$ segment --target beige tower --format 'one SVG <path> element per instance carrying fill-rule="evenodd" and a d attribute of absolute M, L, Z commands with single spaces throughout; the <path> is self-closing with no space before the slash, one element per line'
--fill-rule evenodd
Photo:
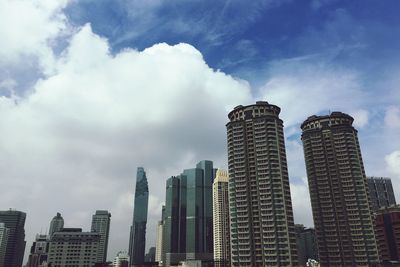
<path fill-rule="evenodd" d="M 156 246 L 155 261 L 159 263 L 159 266 L 162 266 L 162 259 L 163 241 L 163 222 L 161 221 L 159 221 L 157 225 L 156 242 Z"/>
<path fill-rule="evenodd" d="M 228 185 L 228 174 L 226 170 L 218 169 L 213 184 L 213 223 L 214 245 L 214 259 L 216 267 L 225 267 L 230 266 L 230 229 L 229 225 L 230 223 L 229 218 Z"/>
<path fill-rule="evenodd" d="M 368 196 L 368 188 L 356 129 L 352 126 L 353 118 L 346 114 L 339 112 L 334 112 L 326 116 L 310 116 L 301 126 L 306 166 L 314 221 L 321 266 L 343 267 L 352 266 L 375 266 L 378 262 L 378 256 Z"/>
<path fill-rule="evenodd" d="M 228 116 L 230 121 L 227 125 L 229 177 L 229 201 L 231 226 L 231 266 L 272 266 L 289 267 L 298 266 L 296 242 L 285 148 L 283 128 L 283 122 L 279 117 L 280 107 L 261 101 L 253 105 L 236 107 Z"/>

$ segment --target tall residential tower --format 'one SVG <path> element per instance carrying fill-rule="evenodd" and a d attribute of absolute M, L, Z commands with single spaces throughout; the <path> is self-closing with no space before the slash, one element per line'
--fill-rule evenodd
<path fill-rule="evenodd" d="M 229 218 L 228 181 L 229 180 L 227 170 L 218 169 L 213 184 L 213 217 L 214 251 L 214 259 L 216 267 L 226 267 L 230 266 L 230 222 Z"/>
<path fill-rule="evenodd" d="M 146 229 L 148 210 L 148 199 L 149 195 L 148 184 L 146 173 L 142 167 L 138 167 L 137 172 L 136 187 L 135 192 L 134 203 L 133 222 L 131 227 L 129 247 L 130 266 L 141 266 L 144 262 L 145 253 L 146 235 Z"/>
<path fill-rule="evenodd" d="M 356 129 L 352 126 L 353 118 L 346 114 L 339 112 L 334 112 L 326 116 L 311 116 L 301 125 L 307 175 L 320 260 L 321 266 L 374 266 L 378 261 L 378 256 L 368 196 L 368 186 L 366 178 Z"/>
<path fill-rule="evenodd" d="M 283 121 L 279 118 L 280 108 L 267 102 L 261 101 L 253 105 L 236 107 L 228 116 L 230 120 L 227 124 L 229 180 L 229 199 L 231 227 L 231 266 L 297 266 L 296 239 L 295 235 L 284 139 L 283 126 Z"/>

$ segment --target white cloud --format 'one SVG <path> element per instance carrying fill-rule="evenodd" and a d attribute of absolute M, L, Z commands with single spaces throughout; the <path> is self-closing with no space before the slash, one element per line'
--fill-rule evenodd
<path fill-rule="evenodd" d="M 308 116 L 322 113 L 326 114 L 330 111 L 337 111 L 349 112 L 355 109 L 360 109 L 364 103 L 366 98 L 359 81 L 358 74 L 353 71 L 335 68 L 325 63 L 317 63 L 311 58 L 302 58 L 292 60 L 277 62 L 271 65 L 271 77 L 261 89 L 259 94 L 270 102 L 279 106 L 282 108 L 282 117 L 287 127 L 296 127 L 299 132 L 299 123 L 303 122 Z M 362 115 L 365 115 L 365 111 Z"/>
<path fill-rule="evenodd" d="M 354 127 L 358 128 L 362 128 L 366 126 L 367 126 L 369 119 L 369 113 L 367 110 L 361 109 L 359 110 L 358 110 L 350 112 L 350 114 L 354 119 L 354 124 L 353 122 Z"/>
<path fill-rule="evenodd" d="M 61 210 L 68 226 L 83 226 L 88 229 L 92 213 L 97 209 L 109 209 L 112 214 L 111 256 L 117 250 L 126 249 L 132 217 L 132 202 L 129 198 L 134 193 L 135 171 L 137 166 L 143 165 L 147 171 L 150 185 L 149 226 L 149 245 L 154 245 L 155 225 L 160 215 L 160 203 L 164 202 L 165 182 L 168 177 L 177 174 L 202 159 L 216 160 L 216 165 L 224 165 L 226 156 L 225 141 L 225 125 L 228 111 L 236 105 L 251 102 L 251 96 L 248 84 L 223 73 L 209 69 L 199 51 L 187 44 L 174 45 L 158 44 L 142 51 L 125 50 L 115 55 L 110 55 L 107 41 L 93 33 L 90 26 L 86 25 L 74 35 L 67 49 L 57 61 L 54 74 L 38 81 L 29 95 L 19 99 L 0 97 L 0 130 L 2 134 L 0 141 L 0 171 L 2 175 L 0 187 L 9 189 L 0 195 L 0 202 L 5 207 L 15 207 L 28 212 L 27 229 L 29 245 L 34 234 L 45 228 L 56 211 Z"/>
<path fill-rule="evenodd" d="M 45 0 L 41 1 L 21 0 L 0 0 L 0 16 L 1 20 L 0 27 L 0 64 L 14 64 L 22 62 L 27 63 L 27 57 L 33 57 L 39 59 L 43 68 L 50 68 L 54 60 L 51 48 L 51 43 L 55 38 L 59 37 L 60 33 L 67 28 L 65 15 L 60 11 L 66 6 L 68 0 Z"/>
<path fill-rule="evenodd" d="M 388 167 L 389 172 L 390 172 L 396 175 L 400 178 L 400 149 L 399 151 L 395 151 L 386 156 L 385 159 L 386 163 Z"/>
<path fill-rule="evenodd" d="M 311 204 L 307 180 L 306 182 L 306 178 L 302 178 L 301 183 L 291 183 L 290 186 L 291 196 L 293 204 L 293 210 L 295 223 L 297 224 L 299 223 L 312 228 L 314 224 L 311 209 Z"/>
<path fill-rule="evenodd" d="M 390 128 L 400 128 L 400 108 L 396 106 L 391 106 L 387 108 L 385 115 L 384 122 L 385 120 L 385 125 Z"/>
<path fill-rule="evenodd" d="M 387 169 L 389 174 L 392 179 L 393 187 L 396 197 L 397 201 L 398 200 L 400 199 L 400 190 L 399 192 L 400 184 L 400 150 L 396 150 L 385 156 L 385 160 Z"/>

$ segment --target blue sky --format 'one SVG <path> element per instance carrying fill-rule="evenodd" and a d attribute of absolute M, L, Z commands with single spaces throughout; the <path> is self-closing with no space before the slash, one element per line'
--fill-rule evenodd
<path fill-rule="evenodd" d="M 400 4 L 396 1 L 255 1 L 250 4 L 244 1 L 110 1 L 76 1 L 65 10 L 72 24 L 79 25 L 90 22 L 94 32 L 108 38 L 114 52 L 129 47 L 142 50 L 156 43 L 165 42 L 172 45 L 182 42 L 191 44 L 201 51 L 207 63 L 212 67 L 245 79 L 256 85 L 268 78 L 268 63 L 277 60 L 311 56 L 326 57 L 330 64 L 343 66 L 363 72 L 368 77 L 371 72 L 380 79 L 384 79 L 384 72 L 396 66 L 399 58 L 400 32 L 398 11 Z"/>
<path fill-rule="evenodd" d="M 216 167 L 226 168 L 226 131 L 227 113 L 236 105 L 253 103 L 258 100 L 266 100 L 281 107 L 281 116 L 285 125 L 285 135 L 295 222 L 313 226 L 299 125 L 309 116 L 336 110 L 348 113 L 355 118 L 367 175 L 392 177 L 396 198 L 400 199 L 400 31 L 399 1 L 271 0 L 240 1 L 182 0 L 62 0 L 56 1 L 0 0 L 0 133 L 0 188 L 10 189 L 0 195 L 1 210 L 11 207 L 28 212 L 26 231 L 28 248 L 36 233 L 47 227 L 55 213 L 61 211 L 67 226 L 89 228 L 91 215 L 98 209 L 108 209 L 112 214 L 112 220 L 109 258 L 127 247 L 133 208 L 134 177 L 138 166 L 144 166 L 148 176 L 150 195 L 149 202 L 148 247 L 154 245 L 156 226 L 164 199 L 166 179 L 204 159 L 213 160 Z"/>

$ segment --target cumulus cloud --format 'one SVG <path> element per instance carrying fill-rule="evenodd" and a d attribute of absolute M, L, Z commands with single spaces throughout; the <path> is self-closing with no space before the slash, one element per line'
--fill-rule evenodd
<path fill-rule="evenodd" d="M 400 193 L 398 189 L 399 187 L 400 189 L 400 150 L 396 150 L 385 156 L 386 167 L 392 179 L 393 186 L 397 201 L 398 200 L 400 199 Z"/>
<path fill-rule="evenodd" d="M 237 104 L 252 102 L 248 84 L 207 66 L 200 52 L 190 45 L 182 44 L 173 46 L 158 44 L 142 51 L 128 49 L 112 56 L 107 41 L 92 32 L 90 25 L 86 25 L 73 36 L 67 49 L 57 60 L 54 74 L 38 81 L 29 95 L 22 98 L 0 96 L 0 129 L 2 136 L 0 143 L 0 169 L 2 176 L 0 187 L 9 189 L 1 195 L 1 203 L 6 207 L 15 207 L 29 212 L 27 224 L 28 240 L 32 240 L 33 234 L 46 227 L 49 219 L 59 210 L 63 213 L 67 226 L 89 226 L 91 215 L 96 209 L 109 209 L 113 216 L 111 243 L 110 248 L 118 250 L 127 248 L 129 228 L 132 215 L 132 197 L 137 166 L 143 166 L 147 169 L 150 184 L 149 229 L 149 246 L 154 240 L 154 227 L 160 214 L 160 204 L 164 201 L 165 179 L 204 158 L 215 160 L 217 165 L 224 165 L 226 154 L 225 125 L 227 112 Z"/>
<path fill-rule="evenodd" d="M 396 106 L 391 106 L 387 108 L 384 119 L 385 123 L 386 126 L 390 128 L 400 128 L 400 108 Z"/>
<path fill-rule="evenodd" d="M 52 51 L 49 47 L 54 38 L 59 37 L 61 31 L 66 30 L 66 20 L 65 16 L 61 11 L 66 5 L 68 0 L 53 1 L 51 0 L 40 1 L 20 0 L 0 0 L 0 15 L 1 19 L 0 28 L 0 42 L 1 46 L 0 55 L 0 64 L 7 64 L 19 62 L 27 57 L 33 57 L 38 58 L 45 68 L 53 62 L 53 55 Z"/>
<path fill-rule="evenodd" d="M 350 112 L 350 114 L 354 119 L 354 124 L 353 122 L 354 127 L 358 128 L 362 128 L 366 126 L 367 126 L 369 119 L 369 113 L 367 110 L 361 109 L 359 110 L 358 110 Z"/>
<path fill-rule="evenodd" d="M 302 178 L 298 183 L 291 183 L 290 186 L 291 194 L 293 205 L 293 210 L 295 223 L 300 223 L 312 228 L 314 224 L 313 220 L 311 208 L 311 204 L 307 180 L 306 182 L 306 178 Z"/>
<path fill-rule="evenodd" d="M 400 151 L 394 151 L 385 157 L 385 160 L 387 164 L 388 168 L 390 172 L 395 174 L 399 176 L 400 179 Z"/>
<path fill-rule="evenodd" d="M 365 98 L 364 93 L 360 84 L 357 72 L 350 70 L 337 68 L 326 63 L 323 60 L 310 58 L 299 58 L 285 61 L 276 62 L 271 65 L 271 77 L 260 90 L 260 96 L 272 103 L 276 104 L 282 108 L 282 115 L 286 126 L 290 127 L 295 126 L 299 132 L 298 125 L 309 116 L 336 110 L 348 112 L 354 109 L 360 108 Z"/>

